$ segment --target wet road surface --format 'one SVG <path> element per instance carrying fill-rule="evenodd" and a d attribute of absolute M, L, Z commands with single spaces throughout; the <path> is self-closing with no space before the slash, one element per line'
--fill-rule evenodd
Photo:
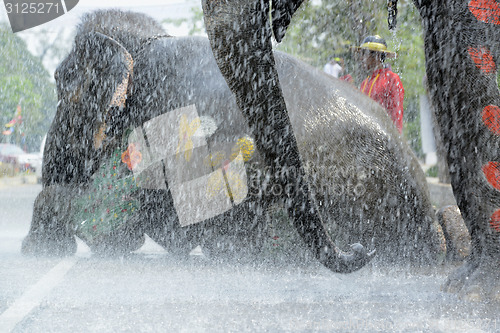
<path fill-rule="evenodd" d="M 257 265 L 213 264 L 198 254 L 179 262 L 150 240 L 137 252 L 122 258 L 100 258 L 93 255 L 80 240 L 77 255 L 67 258 L 37 258 L 21 256 L 20 251 L 22 239 L 28 232 L 34 199 L 41 189 L 40 185 L 23 185 L 0 190 L 0 332 L 155 332 L 159 331 L 222 332 L 229 331 L 318 332 L 500 332 L 499 305 L 466 302 L 439 290 L 452 266 L 417 270 L 408 268 L 368 267 L 350 275 L 335 274 L 313 261 L 296 265 L 285 261 L 278 265 L 263 264 Z"/>

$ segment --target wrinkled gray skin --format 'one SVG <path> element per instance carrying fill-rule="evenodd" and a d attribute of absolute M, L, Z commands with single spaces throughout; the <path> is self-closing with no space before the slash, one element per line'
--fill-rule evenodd
<path fill-rule="evenodd" d="M 283 197 L 289 214 L 303 238 L 312 237 L 314 255 L 326 266 L 334 270 L 343 265 L 339 251 L 329 239 L 327 230 L 332 224 L 355 231 L 351 234 L 340 231 L 340 235 L 361 235 L 364 240 L 381 246 L 386 254 L 395 237 L 403 235 L 397 255 L 405 256 L 415 250 L 417 256 L 435 256 L 435 250 L 421 252 L 416 225 L 428 236 L 427 242 L 432 243 L 432 214 L 427 197 L 420 191 L 425 184 L 415 171 L 419 168 L 410 158 L 390 126 L 379 127 L 381 115 L 372 114 L 371 107 L 363 104 L 363 100 L 357 105 L 349 105 L 348 101 L 354 104 L 357 98 L 347 98 L 351 93 L 328 94 L 328 86 L 317 85 L 319 80 L 315 78 L 305 85 L 315 92 L 304 96 L 298 91 L 307 92 L 307 88 L 293 90 L 294 102 L 288 101 L 286 91 L 290 78 L 279 75 L 279 60 L 275 64 L 271 43 L 271 28 L 269 20 L 270 1 L 256 0 L 216 1 L 204 0 L 203 7 L 207 31 L 216 61 L 256 139 L 256 144 L 273 173 L 286 176 L 273 177 L 273 182 L 279 186 L 299 183 L 300 190 Z M 276 39 L 281 40 L 293 14 L 303 1 L 286 1 L 274 0 L 272 8 L 273 31 Z M 331 190 L 337 184 L 360 184 L 369 188 L 366 194 L 361 189 L 339 196 L 321 190 L 317 190 L 323 186 Z M 333 176 L 329 171 L 324 174 L 320 167 L 331 167 L 337 171 L 342 170 L 346 173 L 343 178 Z M 310 104 L 297 115 L 291 108 L 302 103 Z M 297 168 L 297 173 L 289 177 L 284 171 L 293 166 Z M 373 181 L 369 178 L 378 173 L 384 174 L 377 180 Z M 410 168 L 414 175 L 400 174 Z M 318 103 L 311 108 L 314 98 Z M 387 214 L 382 217 L 381 208 Z M 359 262 L 367 261 L 359 256 Z M 309 158 L 314 161 L 311 167 Z"/>
<path fill-rule="evenodd" d="M 111 236 L 104 251 L 121 246 L 127 251 L 133 250 L 141 242 L 133 242 L 145 233 L 169 250 L 183 254 L 199 243 L 212 253 L 237 251 L 241 248 L 258 249 L 265 235 L 266 211 L 269 205 L 286 207 L 299 233 L 318 259 L 334 271 L 348 272 L 361 268 L 371 258 L 359 244 L 351 255 L 338 251 L 330 237 L 338 239 L 343 248 L 359 240 L 370 249 L 376 248 L 380 258 L 391 260 L 410 258 L 418 262 L 430 262 L 439 256 L 440 241 L 423 174 L 409 148 L 401 139 L 385 111 L 376 103 L 346 83 L 336 80 L 285 54 L 275 52 L 277 70 L 286 107 L 275 114 L 276 118 L 260 128 L 254 120 L 246 118 L 238 105 L 241 96 L 236 99 L 218 68 L 206 38 L 154 38 L 142 43 L 138 51 L 131 51 L 134 62 L 133 76 L 126 107 L 112 110 L 117 120 L 103 119 L 109 127 L 103 148 L 93 151 L 91 142 L 97 127 L 91 113 L 104 116 L 109 100 L 93 104 L 94 109 L 87 109 L 65 97 L 67 72 L 76 74 L 73 63 L 86 52 L 76 48 L 60 66 L 57 75 L 60 103 L 49 142 L 64 143 L 68 132 L 82 130 L 73 126 L 88 117 L 85 129 L 74 149 L 65 150 L 66 156 L 53 152 L 62 145 L 51 144 L 45 150 L 44 188 L 36 204 L 31 230 L 23 245 L 23 251 L 27 253 L 48 252 L 57 247 L 62 254 L 73 252 L 73 236 L 66 233 L 54 242 L 50 235 L 59 234 L 65 224 L 58 216 L 36 213 L 39 206 L 52 205 L 59 200 L 43 200 L 46 191 L 55 186 L 69 187 L 73 191 L 83 191 L 101 158 L 121 141 L 125 129 L 139 127 L 145 122 L 171 110 L 194 104 L 200 116 L 214 118 L 218 130 L 206 139 L 212 150 L 230 151 L 237 139 L 246 136 L 252 137 L 257 147 L 254 157 L 246 163 L 249 194 L 243 202 L 227 213 L 191 226 L 180 228 L 169 190 L 141 190 L 138 196 L 142 202 L 138 227 L 127 235 Z M 109 56 L 117 60 L 106 75 L 103 89 L 114 89 L 113 77 L 120 83 L 125 66 L 120 65 L 121 49 L 109 50 Z M 110 26 L 99 31 L 120 41 L 116 34 L 123 22 L 112 17 L 107 22 Z M 251 99 L 271 108 L 275 103 L 271 95 L 263 99 Z M 79 161 L 77 167 L 67 168 L 67 158 Z M 288 198 L 279 193 L 278 187 L 290 189 Z M 287 159 L 294 149 L 292 142 L 297 150 L 297 157 Z M 289 120 L 284 124 L 282 120 L 283 110 Z M 276 143 L 276 127 L 282 131 Z M 275 154 L 276 160 L 269 160 L 269 154 Z M 126 237 L 126 242 L 119 243 L 119 237 Z M 269 150 L 269 146 L 286 150 Z M 109 13 L 97 13 L 98 18 Z M 87 115 L 79 110 L 89 110 Z"/>
<path fill-rule="evenodd" d="M 482 169 L 490 162 L 499 162 L 500 140 L 498 134 L 488 128 L 483 121 L 483 111 L 488 105 L 500 106 L 500 97 L 497 80 L 498 61 L 500 57 L 500 27 L 495 23 L 494 11 L 486 11 L 486 21 L 475 16 L 469 8 L 470 0 L 414 0 L 421 14 L 425 35 L 426 67 L 430 93 L 447 156 L 452 186 L 457 203 L 471 236 L 471 253 L 466 263 L 448 279 L 444 290 L 459 292 L 472 299 L 492 298 L 500 302 L 500 229 L 492 223 L 492 216 L 500 207 L 500 191 L 490 183 Z M 488 72 L 478 67 L 469 53 L 469 48 L 482 49 L 486 60 L 488 53 L 493 62 L 492 71 Z M 498 5 L 498 0 L 490 3 Z"/>

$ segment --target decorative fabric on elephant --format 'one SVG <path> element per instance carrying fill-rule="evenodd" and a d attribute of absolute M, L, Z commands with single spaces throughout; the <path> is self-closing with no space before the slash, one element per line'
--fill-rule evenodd
<path fill-rule="evenodd" d="M 482 118 L 483 122 L 488 129 L 494 134 L 500 136 L 500 107 L 499 107 L 495 105 L 487 105 L 483 110 L 482 114 Z"/>
<path fill-rule="evenodd" d="M 491 217 L 490 222 L 490 227 L 497 232 L 500 232 L 500 209 L 498 210 L 496 210 Z"/>
<path fill-rule="evenodd" d="M 134 143 L 130 143 L 127 149 L 121 154 L 121 158 L 122 162 L 126 164 L 128 168 L 128 169 L 132 171 L 142 160 L 142 154 L 139 149 L 138 149 Z"/>
<path fill-rule="evenodd" d="M 496 65 L 494 61 L 493 57 L 490 52 L 486 47 L 482 47 L 478 48 L 468 47 L 468 51 L 471 57 L 477 68 L 481 70 L 485 74 L 494 74 L 496 71 Z"/>
<path fill-rule="evenodd" d="M 500 16 L 500 7 L 495 1 L 491 0 L 473 1 L 469 2 L 469 9 L 479 21 L 499 25 L 498 19 Z M 468 51 L 477 68 L 485 75 L 496 75 L 497 69 L 494 58 L 489 49 L 485 46 L 475 48 L 469 47 Z M 500 109 L 497 105 L 488 105 L 483 108 L 482 117 L 484 125 L 495 135 L 499 135 L 500 126 L 498 118 Z M 499 163 L 490 161 L 482 169 L 490 185 L 500 192 L 500 186 L 498 177 L 499 171 Z M 490 227 L 495 231 L 500 232 L 500 208 L 493 213 L 490 219 Z"/>

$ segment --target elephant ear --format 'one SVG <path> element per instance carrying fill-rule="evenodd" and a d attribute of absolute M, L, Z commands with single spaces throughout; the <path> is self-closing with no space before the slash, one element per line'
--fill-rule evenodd
<path fill-rule="evenodd" d="M 110 37 L 98 32 L 92 32 L 76 38 L 75 50 L 79 57 L 78 61 L 79 71 L 83 76 L 79 85 L 82 89 L 81 104 L 85 106 L 81 111 L 82 126 L 93 132 L 91 133 L 94 149 L 99 149 L 102 145 L 107 127 L 111 126 L 118 119 L 122 117 L 119 113 L 124 108 L 133 72 L 133 59 L 129 52 L 118 42 Z M 87 137 L 88 133 L 82 133 Z"/>
<path fill-rule="evenodd" d="M 272 24 L 274 36 L 277 42 L 281 42 L 291 21 L 293 15 L 303 2 L 303 0 L 272 0 L 272 9 L 271 13 L 272 17 Z"/>

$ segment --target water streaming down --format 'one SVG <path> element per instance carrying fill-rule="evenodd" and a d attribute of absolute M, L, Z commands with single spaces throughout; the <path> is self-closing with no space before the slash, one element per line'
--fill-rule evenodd
<path fill-rule="evenodd" d="M 294 223 L 287 196 L 297 190 L 282 180 L 301 176 L 299 168 L 276 169 L 259 149 L 272 134 L 273 126 L 259 127 L 246 119 L 218 68 L 208 41 L 205 37 L 172 37 L 148 17 L 114 11 L 91 14 L 82 24 L 73 49 L 56 73 L 60 103 L 47 140 L 43 185 L 1 187 L 2 222 L 3 277 L 0 323 L 21 294 L 31 295 L 28 288 L 58 267 L 59 259 L 39 255 L 64 254 L 77 259 L 55 288 L 40 287 L 46 296 L 14 324 L 15 330 L 31 331 L 34 327 L 57 331 L 74 330 L 232 330 L 425 331 L 493 331 L 498 329 L 495 321 L 496 305 L 468 302 L 438 290 L 455 265 L 444 261 L 444 234 L 435 217 L 425 178 L 410 147 L 402 140 L 383 109 L 348 83 L 329 78 L 317 69 L 281 52 L 274 53 L 280 85 L 312 199 L 330 237 L 340 249 L 347 250 L 352 242 L 360 242 L 369 250 L 377 248 L 377 257 L 359 271 L 348 275 L 336 275 L 318 263 L 301 224 Z M 19 248 L 29 230 L 21 249 L 38 257 L 20 257 Z M 245 62 L 234 67 L 235 73 L 244 73 Z M 265 74 L 255 73 L 255 81 L 263 80 Z M 277 143 L 290 142 L 284 135 Z M 260 133 L 264 143 L 258 143 Z"/>

